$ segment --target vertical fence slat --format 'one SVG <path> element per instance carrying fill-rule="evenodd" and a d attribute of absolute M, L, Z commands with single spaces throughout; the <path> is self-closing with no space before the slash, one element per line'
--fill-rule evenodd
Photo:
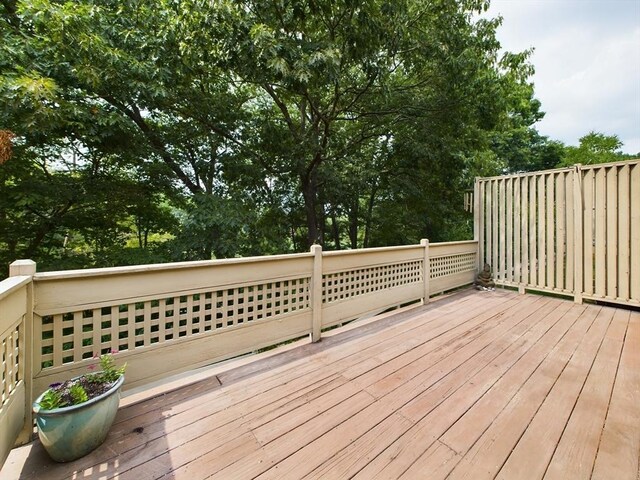
<path fill-rule="evenodd" d="M 566 196 L 565 187 L 565 173 L 559 173 L 556 178 L 555 191 L 556 189 L 556 230 L 555 235 L 556 241 L 555 270 L 556 274 L 555 283 L 556 288 L 566 290 L 564 270 L 565 268 L 565 246 L 566 242 L 565 215 Z"/>
<path fill-rule="evenodd" d="M 94 321 L 92 326 L 92 341 L 91 350 L 92 356 L 99 355 L 101 346 L 101 332 L 104 319 L 101 308 L 97 308 L 93 310 L 93 317 Z M 99 319 L 98 323 L 94 320 Z"/>
<path fill-rule="evenodd" d="M 618 289 L 618 298 L 625 301 L 629 300 L 630 247 L 630 220 L 629 197 L 629 165 L 624 165 L 620 170 L 618 174 L 618 223 L 619 229 L 618 233 L 619 237 L 618 242 L 618 279 L 617 283 Z"/>
<path fill-rule="evenodd" d="M 11 335 L 9 335 L 4 342 L 0 342 L 0 351 L 2 360 L 2 364 L 3 374 L 5 380 L 4 385 L 4 389 L 2 401 L 0 404 L 4 403 L 4 399 L 8 399 L 12 389 L 10 378 L 10 372 L 11 362 L 9 356 L 10 347 L 9 346 Z"/>
<path fill-rule="evenodd" d="M 583 259 L 584 251 L 584 246 L 583 242 L 584 236 L 583 222 L 584 216 L 584 200 L 583 196 L 584 188 L 582 172 L 580 165 L 576 165 L 572 173 L 572 178 L 573 206 L 574 215 L 573 220 L 574 228 L 572 236 L 573 240 L 573 261 L 575 269 L 573 273 L 573 284 L 575 285 L 574 298 L 574 303 L 582 303 L 583 299 L 584 271 L 583 269 L 584 265 Z"/>
<path fill-rule="evenodd" d="M 617 184 L 618 180 L 617 175 L 617 167 L 612 167 L 606 171 L 606 189 L 607 193 L 606 206 L 606 223 L 607 221 L 606 233 L 606 296 L 610 298 L 617 298 L 617 261 L 618 257 L 617 250 L 618 238 L 617 211 L 618 203 L 617 195 L 618 191 Z"/>
<path fill-rule="evenodd" d="M 521 280 L 521 234 L 518 230 L 521 224 L 521 180 L 517 177 L 513 179 L 514 197 L 513 205 L 514 213 L 513 226 L 514 230 L 513 235 L 514 246 L 513 263 L 513 277 L 512 281 L 519 284 Z"/>
<path fill-rule="evenodd" d="M 640 302 L 640 163 L 634 165 L 630 174 L 630 206 L 631 210 L 630 215 L 630 298 L 637 302 Z"/>
<path fill-rule="evenodd" d="M 575 222 L 575 217 L 579 216 L 582 221 L 582 191 L 579 185 L 577 189 L 574 189 L 573 181 L 578 182 L 579 176 L 579 172 L 573 171 L 565 175 L 565 191 L 567 195 L 567 209 L 566 207 L 567 228 L 565 233 L 566 237 L 566 289 L 573 292 L 574 274 L 574 265 L 578 266 L 574 262 L 575 246 L 574 240 L 577 234 L 577 226 Z M 582 260 L 580 260 L 580 266 L 582 266 Z"/>
<path fill-rule="evenodd" d="M 74 313 L 73 330 L 73 362 L 82 361 L 82 353 L 83 331 L 83 312 L 79 311 Z"/>
<path fill-rule="evenodd" d="M 545 212 L 546 208 L 545 195 L 545 175 L 539 175 L 537 179 L 538 183 L 538 201 L 537 224 L 538 240 L 539 244 L 538 253 L 538 268 L 537 285 L 540 287 L 544 287 L 546 282 L 546 249 Z"/>
<path fill-rule="evenodd" d="M 225 288 L 222 293 L 222 308 L 223 316 L 226 320 L 226 326 L 233 326 L 235 323 L 235 317 L 230 309 L 230 303 L 229 290 Z M 266 316 L 268 315 L 267 310 L 265 304 L 265 308 L 264 315 Z M 269 291 L 263 291 L 263 295 L 267 296 Z M 264 289 L 268 288 L 266 285 Z"/>
<path fill-rule="evenodd" d="M 605 167 L 598 169 L 595 176 L 595 208 L 595 261 L 595 293 L 603 298 L 606 294 L 606 207 L 605 203 L 606 199 L 606 176 Z"/>
<path fill-rule="evenodd" d="M 528 235 L 529 215 L 529 191 L 528 187 L 529 183 L 529 177 L 520 178 L 521 190 L 521 223 L 520 223 L 522 231 L 521 254 L 522 255 L 520 283 L 524 284 L 528 283 L 529 273 L 529 239 Z"/>
<path fill-rule="evenodd" d="M 127 348 L 130 352 L 135 349 L 136 317 L 136 304 L 130 304 L 127 313 L 127 323 L 125 328 L 123 325 L 123 331 L 127 331 Z"/>
<path fill-rule="evenodd" d="M 555 174 L 549 174 L 546 179 L 546 219 L 545 223 L 546 229 L 546 244 L 547 248 L 546 253 L 546 287 L 552 289 L 555 287 L 555 258 L 554 251 L 555 247 L 554 240 L 555 228 L 554 224 L 555 190 Z"/>
<path fill-rule="evenodd" d="M 144 305 L 144 319 L 143 326 L 144 324 L 143 337 L 143 343 L 146 347 L 151 344 L 151 327 L 152 323 L 151 314 L 151 301 L 146 301 Z M 203 315 L 199 314 L 200 325 L 202 325 L 202 316 Z"/>
<path fill-rule="evenodd" d="M 505 274 L 506 236 L 505 225 L 506 227 L 506 193 L 505 189 L 506 187 L 505 180 L 502 178 L 499 182 L 499 221 L 498 225 L 499 229 L 498 260 L 498 276 L 503 282 L 505 279 Z"/>
<path fill-rule="evenodd" d="M 498 205 L 498 181 L 496 180 L 492 182 L 492 227 L 493 225 L 492 234 L 492 252 L 490 265 L 495 273 L 498 268 L 498 245 L 499 239 L 498 234 L 499 228 Z"/>
<path fill-rule="evenodd" d="M 323 266 L 322 247 L 319 245 L 313 245 L 310 250 L 313 255 L 313 263 L 310 288 L 310 302 L 312 310 L 312 323 L 311 336 L 312 342 L 317 342 L 321 340 L 322 317 L 323 281 Z M 429 271 L 426 265 L 423 271 L 423 282 L 428 283 Z M 429 300 L 426 298 L 425 303 Z"/>
<path fill-rule="evenodd" d="M 160 299 L 158 306 L 158 342 L 161 343 L 166 341 L 166 312 L 167 308 L 166 303 L 166 299 Z M 211 298 L 212 304 L 211 311 L 213 316 L 215 310 L 215 299 Z"/>
<path fill-rule="evenodd" d="M 513 227 L 513 205 L 514 201 L 513 180 L 510 178 L 506 180 L 505 188 L 506 200 L 506 242 L 505 246 L 506 264 L 506 280 L 509 284 L 513 282 L 513 262 L 514 250 Z"/>
<path fill-rule="evenodd" d="M 582 233 L 582 212 L 580 180 L 580 171 L 575 170 L 565 175 L 566 207 L 565 211 L 566 217 L 566 288 L 569 292 L 574 290 L 574 268 L 582 267 L 582 244 L 581 235 L 579 238 L 580 253 L 579 262 L 574 264 L 574 257 L 576 245 L 574 242 L 578 229 L 577 224 L 573 218 L 580 216 L 580 236 Z M 578 183 L 574 189 L 574 181 Z"/>
<path fill-rule="evenodd" d="M 189 336 L 193 333 L 194 326 L 193 321 L 193 311 L 194 303 L 192 294 L 188 294 L 186 301 L 186 335 Z M 235 304 L 235 309 L 236 313 L 239 307 L 239 306 Z"/>
<path fill-rule="evenodd" d="M 33 315 L 34 319 L 32 328 L 33 338 L 33 363 L 32 367 L 34 376 L 38 374 L 42 369 L 42 362 L 41 358 L 43 354 L 43 321 L 41 316 L 35 314 Z"/>
<path fill-rule="evenodd" d="M 478 271 L 481 269 L 485 260 L 485 217 L 485 182 L 477 180 L 476 182 L 478 193 L 476 200 L 477 212 L 475 213 L 475 217 L 479 223 L 477 229 L 478 235 L 476 239 L 479 243 L 479 249 L 477 261 L 477 267 Z"/>
<path fill-rule="evenodd" d="M 63 342 L 62 338 L 53 337 L 53 365 L 58 366 L 62 365 L 63 361 L 63 353 L 62 355 Z M 58 314 L 53 317 L 54 327 L 54 332 L 63 332 L 63 327 L 62 314 Z"/>
<path fill-rule="evenodd" d="M 537 284 L 537 255 L 536 257 L 537 238 L 536 211 L 537 213 L 536 200 L 537 195 L 536 190 L 536 176 L 530 177 L 529 190 L 529 284 L 536 286 Z"/>
<path fill-rule="evenodd" d="M 485 214 L 486 221 L 485 225 L 486 237 L 486 249 L 485 254 L 484 263 L 488 264 L 492 264 L 492 238 L 493 224 L 496 220 L 492 217 L 493 207 L 493 191 L 492 182 L 490 181 L 486 183 L 486 216 Z"/>
<path fill-rule="evenodd" d="M 207 330 L 212 327 L 210 325 L 211 322 L 207 321 L 207 294 L 203 291 L 199 296 L 199 304 L 198 309 L 199 307 L 198 315 L 200 323 L 201 332 L 209 331 Z"/>
<path fill-rule="evenodd" d="M 583 194 L 584 204 L 583 208 L 584 216 L 582 236 L 583 240 L 583 292 L 591 296 L 594 292 L 594 250 L 595 236 L 594 213 L 595 208 L 594 201 L 595 177 L 595 173 L 593 169 L 589 169 L 585 173 L 583 180 Z M 578 284 L 576 288 L 581 288 Z"/>

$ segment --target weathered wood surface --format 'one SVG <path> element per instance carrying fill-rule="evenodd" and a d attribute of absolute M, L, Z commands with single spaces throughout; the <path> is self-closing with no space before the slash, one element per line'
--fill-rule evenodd
<path fill-rule="evenodd" d="M 578 303 L 585 298 L 640 307 L 640 161 L 636 159 L 622 162 L 580 166 L 546 171 L 477 179 L 478 207 L 475 217 L 475 234 L 479 242 L 479 262 L 491 264 L 497 284 L 572 295 Z"/>
<path fill-rule="evenodd" d="M 533 479 L 540 478 L 597 478 L 636 479 L 639 465 L 640 433 L 639 394 L 640 312 L 593 305 L 578 305 L 566 300 L 501 291 L 484 292 L 468 291 L 393 315 L 269 358 L 263 362 L 242 366 L 212 378 L 122 409 L 104 445 L 83 459 L 63 465 L 50 462 L 37 442 L 13 451 L 0 475 L 2 479 L 112 478 L 140 480 L 150 478 L 197 479 L 404 478 L 408 479 L 471 478 Z"/>
<path fill-rule="evenodd" d="M 464 241 L 331 252 L 323 252 L 319 246 L 314 246 L 311 253 L 185 263 L 35 274 L 34 347 L 34 392 L 41 392 L 51 384 L 84 373 L 97 353 L 118 350 L 121 361 L 128 364 L 125 390 L 161 380 L 166 377 L 311 334 L 314 342 L 320 339 L 322 329 L 427 298 L 438 293 L 472 283 L 476 273 L 477 241 Z"/>

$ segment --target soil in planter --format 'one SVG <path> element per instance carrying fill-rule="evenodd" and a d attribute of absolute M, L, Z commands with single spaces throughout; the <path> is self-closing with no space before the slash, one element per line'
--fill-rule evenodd
<path fill-rule="evenodd" d="M 74 401 L 71 394 L 71 387 L 75 385 L 79 385 L 83 387 L 87 395 L 88 400 L 96 397 L 108 391 L 116 382 L 107 383 L 93 380 L 90 376 L 82 376 L 82 377 L 66 381 L 62 383 L 52 385 L 51 388 L 58 392 L 61 397 L 61 406 L 70 406 L 74 404 Z"/>

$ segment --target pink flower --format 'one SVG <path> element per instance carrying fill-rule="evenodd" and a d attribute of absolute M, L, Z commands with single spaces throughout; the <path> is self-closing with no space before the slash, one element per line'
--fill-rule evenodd
<path fill-rule="evenodd" d="M 96 369 L 97 366 L 94 363 L 93 365 L 89 365 L 87 368 L 92 371 Z"/>

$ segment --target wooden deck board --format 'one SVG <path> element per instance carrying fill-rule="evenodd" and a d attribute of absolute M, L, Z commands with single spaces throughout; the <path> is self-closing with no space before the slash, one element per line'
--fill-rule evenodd
<path fill-rule="evenodd" d="M 451 478 L 617 478 L 634 480 L 638 474 L 640 442 L 640 313 L 505 291 L 467 292 L 329 336 L 320 343 L 304 345 L 262 362 L 246 363 L 220 375 L 121 409 L 105 444 L 84 458 L 64 465 L 49 461 L 38 442 L 13 450 L 1 473 L 0 478 L 47 479 L 85 478 L 98 479 L 232 479 Z"/>
<path fill-rule="evenodd" d="M 591 324 L 587 321 L 579 321 L 581 312 L 575 308 L 565 316 L 575 321 L 567 333 L 516 393 L 502 411 L 497 414 L 481 409 L 475 409 L 475 415 L 486 415 L 476 420 L 486 422 L 476 427 L 460 422 L 456 423 L 443 439 L 465 453 L 458 465 L 452 465 L 451 478 L 493 478 L 497 473 L 538 409 Z M 456 441 L 455 433 L 458 438 L 470 439 L 466 445 Z M 481 428 L 489 424 L 484 433 Z M 466 432 L 461 429 L 468 428 Z"/>
<path fill-rule="evenodd" d="M 640 444 L 640 347 L 640 312 L 632 312 L 624 346 L 606 421 L 600 442 L 592 478 L 605 480 L 611 478 L 622 480 L 637 480 L 640 470 L 639 460 Z"/>

